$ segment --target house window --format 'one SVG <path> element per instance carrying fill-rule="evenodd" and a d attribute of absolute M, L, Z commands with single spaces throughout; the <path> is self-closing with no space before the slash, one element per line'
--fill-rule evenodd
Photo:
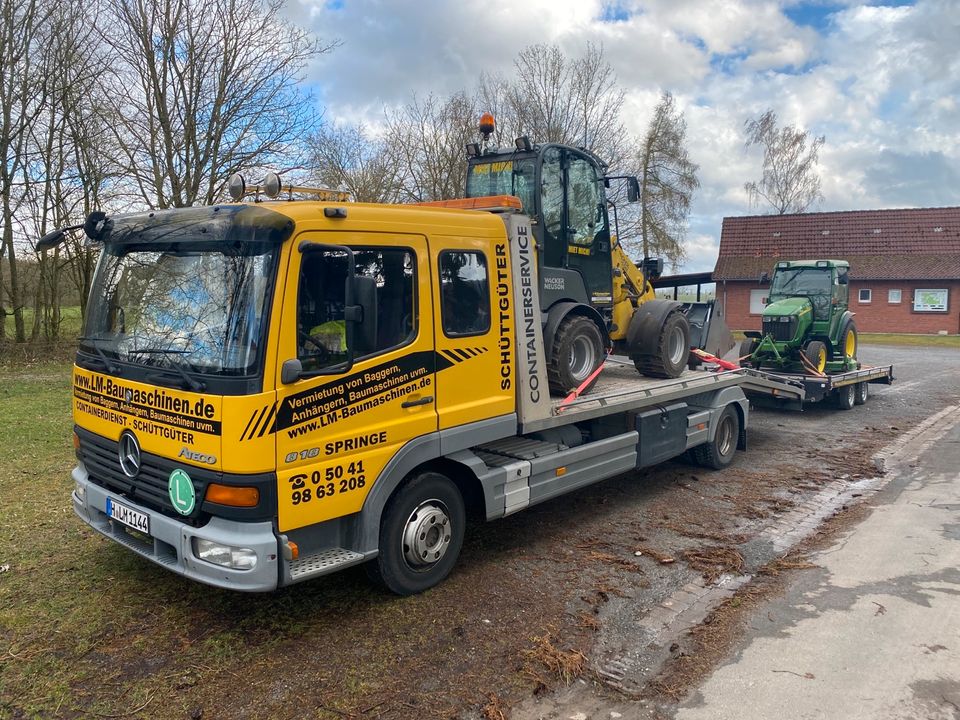
<path fill-rule="evenodd" d="M 864 304 L 870 304 L 872 297 L 872 290 L 864 288 L 859 290 L 859 303 Z"/>
<path fill-rule="evenodd" d="M 914 290 L 913 310 L 917 312 L 946 312 L 948 309 L 948 289 L 918 289 Z"/>
<path fill-rule="evenodd" d="M 888 292 L 888 304 L 900 304 L 902 299 L 902 291 L 899 289 L 890 289 Z"/>
<path fill-rule="evenodd" d="M 753 315 L 762 315 L 765 305 L 765 301 L 769 293 L 769 289 L 752 289 L 750 292 L 750 307 L 749 312 Z"/>

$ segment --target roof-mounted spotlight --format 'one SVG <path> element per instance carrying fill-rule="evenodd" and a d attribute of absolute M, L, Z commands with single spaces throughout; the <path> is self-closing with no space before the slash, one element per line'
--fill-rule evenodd
<path fill-rule="evenodd" d="M 478 143 L 467 143 L 465 147 L 466 147 L 467 158 L 479 157 L 480 153 L 480 148 Z"/>
<path fill-rule="evenodd" d="M 266 175 L 263 182 L 263 190 L 265 195 L 271 199 L 275 199 L 279 196 L 282 189 L 282 182 L 278 173 L 272 172 Z"/>
<path fill-rule="evenodd" d="M 230 197 L 235 202 L 240 202 L 246 194 L 246 185 L 243 176 L 239 173 L 235 173 L 230 176 L 227 184 Z"/>
<path fill-rule="evenodd" d="M 532 151 L 532 144 L 528 136 L 521 136 L 515 139 L 515 145 L 518 151 Z"/>

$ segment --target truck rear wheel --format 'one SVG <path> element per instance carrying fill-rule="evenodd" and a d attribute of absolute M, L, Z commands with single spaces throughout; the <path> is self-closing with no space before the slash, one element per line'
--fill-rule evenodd
<path fill-rule="evenodd" d="M 560 324 L 553 339 L 547 371 L 551 393 L 564 395 L 580 387 L 589 376 L 600 366 L 604 358 L 604 342 L 599 328 L 591 319 L 578 315 L 572 315 L 566 317 Z M 585 390 L 595 384 L 595 379 Z"/>
<path fill-rule="evenodd" d="M 404 596 L 422 592 L 440 583 L 454 567 L 462 547 L 465 524 L 465 508 L 463 499 L 457 487 L 444 475 L 434 472 L 424 472 L 414 477 L 398 489 L 388 503 L 381 519 L 378 557 L 367 565 L 368 575 L 392 592 Z"/>
<path fill-rule="evenodd" d="M 715 469 L 721 469 L 728 466 L 732 461 L 738 444 L 740 431 L 740 422 L 738 413 L 732 405 L 728 405 L 721 413 L 713 440 L 691 449 L 692 456 L 697 464 Z"/>
<path fill-rule="evenodd" d="M 690 328 L 686 317 L 677 309 L 668 314 L 664 320 L 656 347 L 648 353 L 631 355 L 637 371 L 646 376 L 662 378 L 675 378 L 680 376 L 686 367 L 690 353 Z"/>

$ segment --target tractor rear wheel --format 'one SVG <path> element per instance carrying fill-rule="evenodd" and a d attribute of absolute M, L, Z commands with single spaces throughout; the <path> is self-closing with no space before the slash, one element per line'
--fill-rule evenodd
<path fill-rule="evenodd" d="M 856 327 L 854 322 L 851 320 L 846 324 L 839 337 L 839 343 L 836 349 L 836 354 L 842 358 L 847 358 L 856 359 L 856 355 L 858 347 L 858 336 Z"/>
<path fill-rule="evenodd" d="M 649 353 L 632 355 L 632 359 L 638 372 L 649 377 L 668 378 L 678 378 L 687 366 L 690 350 L 690 328 L 686 316 L 677 309 L 667 315 L 662 326 L 656 347 L 651 349 Z"/>
<path fill-rule="evenodd" d="M 547 369 L 550 389 L 553 394 L 564 395 L 580 387 L 584 382 L 600 365 L 604 359 L 604 341 L 597 325 L 591 319 L 578 315 L 573 315 L 565 318 L 560 324 L 551 344 L 551 349 Z M 596 383 L 596 379 L 584 391 Z"/>
<path fill-rule="evenodd" d="M 822 341 L 812 340 L 807 343 L 803 349 L 803 354 L 813 368 L 815 368 L 819 373 L 823 373 L 826 366 L 827 358 L 827 347 Z"/>

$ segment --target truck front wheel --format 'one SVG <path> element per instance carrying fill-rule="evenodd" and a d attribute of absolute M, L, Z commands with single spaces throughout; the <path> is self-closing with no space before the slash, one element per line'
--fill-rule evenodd
<path fill-rule="evenodd" d="M 370 576 L 393 593 L 405 596 L 425 591 L 444 580 L 455 565 L 463 543 L 465 520 L 465 508 L 463 499 L 457 487 L 445 476 L 435 472 L 424 472 L 414 477 L 399 488 L 388 503 L 381 519 L 378 557 L 367 565 Z"/>
<path fill-rule="evenodd" d="M 713 440 L 691 450 L 693 458 L 699 465 L 715 469 L 721 469 L 727 467 L 732 461 L 738 445 L 740 430 L 740 418 L 733 405 L 728 405 L 721 413 Z"/>

